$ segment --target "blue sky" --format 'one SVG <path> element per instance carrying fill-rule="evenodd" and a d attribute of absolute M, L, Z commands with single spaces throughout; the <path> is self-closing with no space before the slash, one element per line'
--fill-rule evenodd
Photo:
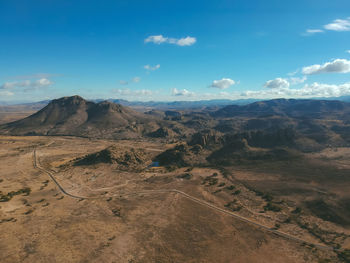
<path fill-rule="evenodd" d="M 350 0 L 309 0 L 201 1 L 182 0 L 170 1 L 152 1 L 116 0 L 112 1 L 18 0 L 0 1 L 0 101 L 35 101 L 77 94 L 89 99 L 96 98 L 122 98 L 130 100 L 180 100 L 297 97 L 330 97 L 350 94 Z"/>

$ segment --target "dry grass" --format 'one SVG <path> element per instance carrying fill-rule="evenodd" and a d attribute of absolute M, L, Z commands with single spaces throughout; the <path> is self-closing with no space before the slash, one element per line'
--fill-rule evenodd
<path fill-rule="evenodd" d="M 0 137 L 0 188 L 2 192 L 9 192 L 28 187 L 32 190 L 29 196 L 16 195 L 10 201 L 0 203 L 0 262 L 7 262 L 317 262 L 321 259 L 327 258 L 334 262 L 339 260 L 334 252 L 323 252 L 276 236 L 253 226 L 200 205 L 173 193 L 164 193 L 137 195 L 127 195 L 145 190 L 166 189 L 178 189 L 223 208 L 230 202 L 234 202 L 226 209 L 235 209 L 240 206 L 239 214 L 271 227 L 279 223 L 282 230 L 315 242 L 321 241 L 308 230 L 301 228 L 295 220 L 288 224 L 282 223 L 295 207 L 287 202 L 278 204 L 282 208 L 281 212 L 268 211 L 260 214 L 268 199 L 258 195 L 241 182 L 252 178 L 256 181 L 262 181 L 261 174 L 250 170 L 251 177 L 242 170 L 233 170 L 226 174 L 211 168 L 181 168 L 170 172 L 163 169 L 147 169 L 140 172 L 120 171 L 116 165 L 102 164 L 66 168 L 60 165 L 76 158 L 101 150 L 113 144 L 119 144 L 124 147 L 142 148 L 152 157 L 170 146 L 154 142 L 93 140 L 69 137 Z M 65 189 L 72 194 L 99 198 L 82 200 L 64 196 L 50 180 L 47 175 L 34 168 L 32 156 L 34 147 L 36 147 L 41 166 L 54 172 L 56 178 Z M 216 172 L 217 184 L 202 183 Z M 272 181 L 277 181 L 281 178 L 272 173 L 265 177 Z M 329 224 L 333 231 L 347 231 L 347 229 Z M 302 222 L 313 219 L 310 215 L 302 214 Z M 271 202 L 277 203 L 282 200 L 275 196 Z M 325 226 L 321 219 L 317 219 L 320 226 Z M 191 176 L 181 177 L 188 172 Z"/>

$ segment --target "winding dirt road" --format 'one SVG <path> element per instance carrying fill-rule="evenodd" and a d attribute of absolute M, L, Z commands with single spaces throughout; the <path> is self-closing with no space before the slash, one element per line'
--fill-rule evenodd
<path fill-rule="evenodd" d="M 119 196 L 117 197 L 123 197 L 137 195 L 142 195 L 162 193 L 173 193 L 181 195 L 181 196 L 199 204 L 216 211 L 230 216 L 235 218 L 241 221 L 248 223 L 266 231 L 287 239 L 300 243 L 309 245 L 315 247 L 319 249 L 326 250 L 343 251 L 342 249 L 338 249 L 328 246 L 310 242 L 302 239 L 280 231 L 276 230 L 234 213 L 226 210 L 210 203 L 192 196 L 186 193 L 176 189 L 164 189 L 162 190 L 146 190 L 127 194 L 119 195 L 113 195 L 108 197 Z M 107 197 L 88 197 L 78 196 L 70 193 L 65 190 L 54 177 L 53 173 L 40 166 L 39 160 L 37 156 L 37 151 L 38 150 L 34 149 L 33 154 L 33 162 L 34 168 L 38 169 L 44 173 L 46 173 L 58 188 L 63 194 L 72 198 L 79 199 L 104 199 Z"/>

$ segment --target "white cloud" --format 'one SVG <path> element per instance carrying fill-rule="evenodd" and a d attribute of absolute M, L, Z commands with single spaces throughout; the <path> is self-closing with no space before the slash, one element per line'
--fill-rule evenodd
<path fill-rule="evenodd" d="M 314 35 L 315 34 L 324 32 L 324 30 L 320 29 L 308 29 L 307 28 L 306 33 L 303 34 L 306 35 Z"/>
<path fill-rule="evenodd" d="M 47 87 L 53 84 L 53 82 L 46 78 L 42 78 L 37 80 L 32 81 L 30 80 L 18 81 L 10 82 L 6 82 L 0 86 L 0 89 L 7 90 L 17 88 L 24 88 L 24 90 L 38 89 L 39 88 Z"/>
<path fill-rule="evenodd" d="M 218 93 L 220 94 L 218 95 L 223 96 L 229 96 L 229 93 L 224 91 Z"/>
<path fill-rule="evenodd" d="M 35 73 L 37 74 L 25 75 L 21 75 L 13 76 L 12 79 L 40 79 L 45 78 L 47 79 L 55 77 L 60 77 L 64 76 L 61 74 L 45 73 Z"/>
<path fill-rule="evenodd" d="M 264 85 L 265 88 L 274 89 L 285 88 L 289 88 L 290 84 L 288 81 L 288 80 L 281 78 L 275 78 L 277 79 L 267 81 Z"/>
<path fill-rule="evenodd" d="M 6 90 L 0 90 L 0 96 L 12 96 L 15 94 L 13 92 Z"/>
<path fill-rule="evenodd" d="M 289 81 L 291 85 L 294 85 L 304 83 L 307 79 L 307 77 L 305 76 L 301 77 L 293 77 L 289 78 Z"/>
<path fill-rule="evenodd" d="M 52 83 L 49 79 L 45 78 L 40 78 L 42 79 L 39 79 L 35 81 L 34 80 L 33 86 L 37 87 L 48 86 L 52 84 Z"/>
<path fill-rule="evenodd" d="M 293 72 L 291 72 L 286 75 L 291 76 L 292 76 L 296 75 L 299 71 L 299 69 L 298 69 Z"/>
<path fill-rule="evenodd" d="M 215 88 L 222 89 L 226 89 L 235 84 L 235 81 L 231 79 L 227 78 L 223 78 L 220 80 L 214 80 L 212 84 L 211 83 L 210 87 Z"/>
<path fill-rule="evenodd" d="M 196 38 L 187 36 L 188 37 L 177 39 L 173 38 L 169 38 L 168 41 L 169 43 L 178 45 L 179 46 L 190 46 L 196 43 Z"/>
<path fill-rule="evenodd" d="M 346 18 L 348 19 L 337 19 L 335 20 L 331 23 L 324 26 L 325 29 L 333 31 L 350 31 L 350 17 Z"/>
<path fill-rule="evenodd" d="M 345 50 L 347 51 L 345 52 L 350 54 L 350 50 Z"/>
<path fill-rule="evenodd" d="M 139 77 L 134 77 L 132 80 L 132 82 L 136 83 L 140 82 L 141 78 Z"/>
<path fill-rule="evenodd" d="M 147 43 L 151 42 L 156 44 L 160 44 L 168 41 L 168 38 L 166 37 L 161 36 L 163 35 L 156 35 L 154 36 L 150 36 L 145 39 L 144 42 Z"/>
<path fill-rule="evenodd" d="M 114 89 L 116 90 L 112 90 L 112 92 L 122 96 L 150 96 L 154 93 L 150 90 L 143 89 L 141 90 L 120 89 Z"/>
<path fill-rule="evenodd" d="M 135 77 L 131 79 L 130 82 L 136 83 L 140 82 L 141 78 L 139 77 Z M 119 81 L 120 85 L 121 85 L 125 86 L 129 84 L 129 81 L 121 80 Z M 148 66 L 150 67 L 149 64 Z"/>
<path fill-rule="evenodd" d="M 187 36 L 187 37 L 176 39 L 178 38 L 171 38 L 165 37 L 162 35 L 153 35 L 155 36 L 150 36 L 145 39 L 144 42 L 147 43 L 154 43 L 159 45 L 163 43 L 176 44 L 174 45 L 183 46 L 190 46 L 196 43 L 196 38 L 194 37 Z"/>
<path fill-rule="evenodd" d="M 337 97 L 346 95 L 350 95 L 350 83 L 345 83 L 340 85 L 336 85 L 324 84 L 316 82 L 312 84 L 305 84 L 302 88 L 298 89 L 287 88 L 267 89 L 255 91 L 246 91 L 240 94 L 237 94 L 237 97 L 254 98 L 266 99 L 269 98 L 302 98 L 325 97 Z"/>
<path fill-rule="evenodd" d="M 326 31 L 335 31 L 339 32 L 346 31 L 350 31 L 350 17 L 349 17 L 345 19 L 336 19 L 330 23 L 323 26 L 323 29 L 307 29 L 305 33 L 303 35 L 307 36 L 312 35 Z"/>
<path fill-rule="evenodd" d="M 196 94 L 193 92 L 191 92 L 185 89 L 181 90 L 177 90 L 175 87 L 173 90 L 172 88 L 172 95 L 175 96 L 193 96 Z"/>
<path fill-rule="evenodd" d="M 336 59 L 331 62 L 327 62 L 322 65 L 317 64 L 302 68 L 302 73 L 307 75 L 325 73 L 349 73 L 350 71 L 350 61 L 345 59 Z"/>
<path fill-rule="evenodd" d="M 339 85 L 333 85 L 318 83 L 316 82 L 312 84 L 306 84 L 299 93 L 304 96 L 326 97 L 336 97 L 344 95 L 349 95 L 350 93 L 350 83 L 347 83 Z"/>
<path fill-rule="evenodd" d="M 144 69 L 152 71 L 156 70 L 160 68 L 160 64 L 158 64 L 154 66 L 148 65 L 146 65 L 145 64 Z"/>

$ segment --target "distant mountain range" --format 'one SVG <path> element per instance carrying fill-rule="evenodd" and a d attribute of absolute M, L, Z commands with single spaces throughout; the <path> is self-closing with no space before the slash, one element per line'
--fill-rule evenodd
<path fill-rule="evenodd" d="M 336 100 L 321 100 L 299 99 L 277 99 L 273 100 L 256 102 L 246 105 L 232 105 L 226 106 L 211 114 L 215 117 L 235 117 L 239 116 L 250 117 L 267 116 L 265 115 L 296 117 L 324 117 L 331 114 L 342 115 L 350 113 L 350 103 Z"/>
<path fill-rule="evenodd" d="M 130 101 L 122 99 L 94 99 L 90 101 L 98 103 L 98 102 L 107 101 L 126 106 L 143 109 L 147 108 L 154 109 L 162 109 L 160 110 L 169 109 L 179 110 L 188 109 L 198 109 L 207 107 L 210 108 L 221 107 L 229 105 L 246 105 L 255 102 L 264 100 L 258 99 L 241 99 L 237 100 L 221 99 L 206 100 L 190 101 L 145 101 L 147 102 L 140 101 Z M 43 107 L 47 105 L 51 100 L 44 100 L 36 102 L 16 103 L 6 102 L 0 101 L 0 106 L 11 106 L 18 105 L 31 107 L 29 106 L 35 105 L 36 108 L 41 106 Z M 340 96 L 342 97 L 322 98 L 313 98 L 313 100 L 335 100 L 347 102 L 350 102 L 350 96 Z"/>
<path fill-rule="evenodd" d="M 274 131 L 287 128 L 297 131 L 297 134 L 303 134 L 312 140 L 316 138 L 318 144 L 330 142 L 342 145 L 350 141 L 350 103 L 339 101 L 325 100 L 279 99 L 264 101 L 259 101 L 243 105 L 229 105 L 216 108 L 209 108 L 190 110 L 170 110 L 165 109 L 137 111 L 133 108 L 109 101 L 94 102 L 85 100 L 79 96 L 72 96 L 53 100 L 43 108 L 29 117 L 10 123 L 0 125 L 0 133 L 8 135 L 68 135 L 98 138 L 125 139 L 146 137 L 151 138 L 183 139 L 190 138 L 195 132 L 209 130 L 223 134 L 241 133 L 247 131 L 265 130 Z M 205 135 L 201 140 L 208 141 Z"/>

